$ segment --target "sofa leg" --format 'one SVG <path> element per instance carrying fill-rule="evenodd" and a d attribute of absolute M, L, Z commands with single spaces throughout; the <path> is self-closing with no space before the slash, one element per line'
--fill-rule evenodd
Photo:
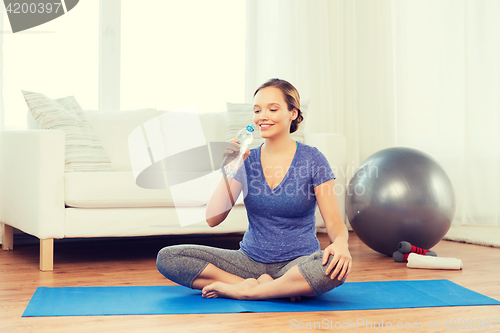
<path fill-rule="evenodd" d="M 40 239 L 40 270 L 43 271 L 52 271 L 53 269 L 53 264 L 54 240 L 55 239 L 52 238 L 48 239 Z"/>
<path fill-rule="evenodd" d="M 4 223 L 2 223 L 2 249 L 6 251 L 14 250 L 13 249 L 13 227 Z"/>

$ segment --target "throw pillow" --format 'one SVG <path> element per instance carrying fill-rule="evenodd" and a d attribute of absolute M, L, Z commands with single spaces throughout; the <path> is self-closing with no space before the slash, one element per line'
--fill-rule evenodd
<path fill-rule="evenodd" d="M 226 130 L 225 140 L 228 141 L 236 137 L 239 131 L 244 128 L 249 124 L 254 124 L 253 117 L 254 113 L 252 104 L 240 103 L 231 103 L 227 102 L 227 116 L 226 121 L 227 125 Z M 291 138 L 304 144 L 304 123 L 306 119 L 309 101 L 309 99 L 301 104 L 301 109 L 304 120 L 299 125 L 298 130 L 291 134 Z M 261 145 L 264 141 L 260 134 L 258 127 L 254 132 L 254 138 L 250 148 L 253 148 Z"/>
<path fill-rule="evenodd" d="M 56 99 L 50 99 L 46 96 L 40 93 L 31 92 L 22 90 L 25 99 L 30 111 L 42 130 L 43 129 L 63 130 L 65 133 L 65 171 L 69 172 L 84 171 L 112 171 L 111 163 L 109 158 L 101 144 L 96 133 L 86 118 L 82 109 L 73 96 Z"/>

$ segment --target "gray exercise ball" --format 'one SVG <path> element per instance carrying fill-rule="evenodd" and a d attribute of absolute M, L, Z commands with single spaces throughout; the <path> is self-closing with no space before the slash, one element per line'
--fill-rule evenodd
<path fill-rule="evenodd" d="M 429 156 L 417 150 L 408 148 L 389 148 L 378 152 L 368 157 L 356 171 L 354 176 L 349 183 L 346 192 L 346 212 L 353 230 L 364 243 L 375 251 L 391 256 L 398 248 L 398 242 L 406 241 L 418 247 L 429 249 L 438 243 L 445 235 L 449 229 L 455 213 L 455 197 L 451 182 L 442 168 Z"/>

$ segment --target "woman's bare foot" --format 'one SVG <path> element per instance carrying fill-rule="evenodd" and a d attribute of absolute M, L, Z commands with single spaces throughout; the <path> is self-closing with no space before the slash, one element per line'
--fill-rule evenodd
<path fill-rule="evenodd" d="M 220 282 L 215 282 L 209 285 L 204 287 L 202 291 L 202 296 L 205 298 L 216 298 L 218 297 L 235 299 L 242 300 L 247 300 L 252 299 L 252 295 L 251 291 L 255 286 L 259 285 L 259 281 L 253 278 L 249 278 L 240 283 L 236 284 L 228 284 Z"/>
<path fill-rule="evenodd" d="M 220 297 L 244 300 L 259 300 L 279 298 L 289 297 L 293 301 L 299 300 L 301 296 L 315 296 L 306 279 L 302 275 L 297 266 L 294 266 L 282 276 L 274 280 L 269 276 L 264 275 L 259 277 L 260 281 L 257 279 L 251 278 L 235 284 L 225 283 L 217 281 L 207 285 L 202 290 L 202 296 L 206 298 L 213 298 Z"/>

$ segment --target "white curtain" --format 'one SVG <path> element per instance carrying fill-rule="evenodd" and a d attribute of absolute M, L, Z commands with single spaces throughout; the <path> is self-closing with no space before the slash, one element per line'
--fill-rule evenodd
<path fill-rule="evenodd" d="M 307 131 L 341 133 L 346 136 L 348 148 L 348 168 L 342 172 L 352 173 L 359 162 L 359 144 L 356 90 L 356 26 L 355 1 L 303 0 L 247 0 L 246 73 L 246 102 L 251 104 L 255 89 L 269 79 L 275 77 L 287 80 L 298 89 L 302 102 L 310 99 L 309 114 L 305 115 L 304 125 Z"/>
<path fill-rule="evenodd" d="M 454 226 L 467 225 L 500 226 L 500 21 L 500 2 L 493 0 L 424 0 L 414 1 L 358 1 L 356 7 L 358 37 L 358 102 L 361 160 L 375 151 L 391 146 L 407 146 L 421 150 L 433 156 L 445 170 L 453 183 L 457 204 Z"/>
<path fill-rule="evenodd" d="M 3 82 L 3 36 L 5 32 L 6 31 L 2 31 L 0 34 L 0 131 L 4 129 L 5 122 L 4 121 L 4 115 Z M 0 30 L 4 30 L 4 14 L 5 16 L 4 12 L 0 13 Z M 1 234 L 1 229 L 0 231 L 0 236 Z"/>
<path fill-rule="evenodd" d="M 434 157 L 446 171 L 454 186 L 457 204 L 454 226 L 472 225 L 491 226 L 498 231 L 500 226 L 500 23 L 500 0 L 422 0 L 406 1 L 384 0 L 293 0 L 247 0 L 247 50 L 246 97 L 249 102 L 255 88 L 270 77 L 278 77 L 289 80 L 297 87 L 302 97 L 312 99 L 306 124 L 307 130 L 343 133 L 348 140 L 348 166 L 356 166 L 372 153 L 388 147 L 401 146 L 416 148 Z M 491 234 L 491 228 L 482 234 Z"/>
<path fill-rule="evenodd" d="M 3 33 L 0 33 L 0 131 L 4 130 L 4 115 L 3 94 Z M 0 13 L 0 29 L 3 30 L 4 24 L 3 19 L 4 21 L 4 12 Z M 0 244 L 2 241 L 2 229 L 0 226 Z M 2 209 L 1 206 L 0 209 Z"/>

